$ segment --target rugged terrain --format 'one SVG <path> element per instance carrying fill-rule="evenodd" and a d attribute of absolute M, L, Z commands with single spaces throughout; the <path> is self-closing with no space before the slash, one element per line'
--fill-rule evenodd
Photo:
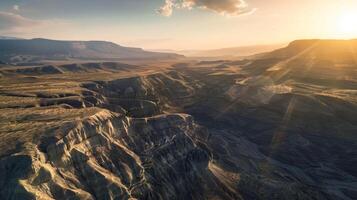
<path fill-rule="evenodd" d="M 32 67 L 22 67 L 2 64 L 0 70 L 0 199 L 332 199 L 354 199 L 357 195 L 357 52 L 356 41 L 333 41 L 311 40 L 293 42 L 287 47 L 276 51 L 255 56 L 245 60 L 227 60 L 147 65 L 133 65 L 111 62 L 68 64 L 51 64 Z"/>

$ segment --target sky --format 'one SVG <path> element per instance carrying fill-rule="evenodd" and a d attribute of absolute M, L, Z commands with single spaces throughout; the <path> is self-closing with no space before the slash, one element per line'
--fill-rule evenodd
<path fill-rule="evenodd" d="M 329 38 L 344 39 L 357 38 L 357 0 L 95 0 L 0 0 L 0 36 L 12 36 L 24 38 L 44 38 L 64 40 L 100 40 L 111 41 L 124 46 L 141 47 L 145 49 L 173 49 L 177 50 L 190 49 L 211 49 L 242 46 L 286 43 L 296 39 L 313 38 Z"/>

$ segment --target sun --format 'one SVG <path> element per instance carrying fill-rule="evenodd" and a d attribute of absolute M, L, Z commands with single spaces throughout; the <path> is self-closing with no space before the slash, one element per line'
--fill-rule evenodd
<path fill-rule="evenodd" d="M 336 32 L 342 37 L 357 37 L 357 13 L 355 12 L 342 12 L 337 18 L 337 28 Z"/>

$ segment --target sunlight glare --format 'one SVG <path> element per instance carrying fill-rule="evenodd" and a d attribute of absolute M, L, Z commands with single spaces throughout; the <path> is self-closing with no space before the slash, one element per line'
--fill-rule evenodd
<path fill-rule="evenodd" d="M 336 30 L 341 37 L 352 37 L 357 35 L 357 13 L 353 12 L 344 12 L 338 17 L 337 22 L 337 30 Z"/>

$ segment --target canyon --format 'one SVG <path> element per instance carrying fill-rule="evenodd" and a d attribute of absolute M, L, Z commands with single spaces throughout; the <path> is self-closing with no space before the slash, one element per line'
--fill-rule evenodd
<path fill-rule="evenodd" d="M 357 117 L 357 41 L 304 40 L 291 42 L 286 48 L 237 60 L 196 61 L 187 59 L 161 62 L 149 61 L 145 64 L 102 61 L 94 62 L 57 63 L 52 61 L 38 66 L 20 66 L 3 62 L 0 66 L 0 199 L 207 199 L 334 199 L 353 200 L 357 195 Z"/>

